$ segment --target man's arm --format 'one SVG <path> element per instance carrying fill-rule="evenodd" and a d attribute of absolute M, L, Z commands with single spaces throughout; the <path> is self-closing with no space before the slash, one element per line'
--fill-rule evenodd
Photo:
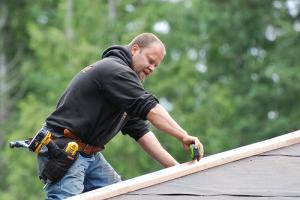
<path fill-rule="evenodd" d="M 153 158 L 159 162 L 159 163 L 165 167 L 170 167 L 179 164 L 161 145 L 157 138 L 156 137 L 153 132 L 150 131 L 143 136 L 137 141 L 142 148 Z"/>
<path fill-rule="evenodd" d="M 156 106 L 151 109 L 147 115 L 147 119 L 157 128 L 166 133 L 178 139 L 183 145 L 186 150 L 188 150 L 190 144 L 194 144 L 200 147 L 200 156 L 202 159 L 204 153 L 203 146 L 197 137 L 190 136 L 184 129 L 180 127 L 177 123 L 169 114 L 160 104 L 157 104 Z"/>

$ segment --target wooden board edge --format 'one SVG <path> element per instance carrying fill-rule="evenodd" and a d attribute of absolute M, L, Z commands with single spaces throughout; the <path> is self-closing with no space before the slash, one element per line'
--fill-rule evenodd
<path fill-rule="evenodd" d="M 172 167 L 164 169 L 151 173 L 108 186 L 88 192 L 67 199 L 70 200 L 94 200 L 105 199 L 109 198 L 130 192 L 147 187 L 160 183 L 174 179 L 207 169 L 252 156 L 260 154 L 265 152 L 300 143 L 300 130 L 293 132 L 270 139 L 227 151 L 206 157 L 205 157 L 198 162 L 193 161 Z"/>

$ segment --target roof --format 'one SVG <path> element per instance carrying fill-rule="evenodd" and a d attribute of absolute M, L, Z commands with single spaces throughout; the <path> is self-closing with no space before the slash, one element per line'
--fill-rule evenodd
<path fill-rule="evenodd" d="M 262 199 L 262 197 L 276 199 L 300 199 L 300 143 L 292 146 L 251 157 L 202 171 L 183 177 L 133 192 L 112 198 L 114 200 L 129 200 L 141 199 L 145 200 L 156 199 L 187 199 L 230 200 L 235 200 L 243 198 L 248 199 Z"/>
<path fill-rule="evenodd" d="M 293 200 L 300 197 L 300 130 L 295 132 L 228 151 L 203 158 L 200 162 L 191 162 L 165 169 L 138 177 L 76 196 L 68 199 L 76 200 L 99 199 L 111 198 L 115 200 L 138 199 L 148 200 L 149 199 L 183 199 L 234 200 L 242 198 L 246 200 L 263 199 L 274 199 Z"/>

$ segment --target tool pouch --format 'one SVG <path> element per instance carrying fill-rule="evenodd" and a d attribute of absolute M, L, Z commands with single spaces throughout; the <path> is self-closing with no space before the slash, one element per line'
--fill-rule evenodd
<path fill-rule="evenodd" d="M 41 174 L 40 177 L 44 182 L 50 182 L 52 183 L 58 181 L 64 177 L 64 176 L 72 165 L 76 160 L 78 156 L 76 153 L 74 156 L 70 155 L 60 148 L 56 148 L 54 149 L 49 149 L 48 156 L 49 156 L 49 160 L 46 165 Z"/>

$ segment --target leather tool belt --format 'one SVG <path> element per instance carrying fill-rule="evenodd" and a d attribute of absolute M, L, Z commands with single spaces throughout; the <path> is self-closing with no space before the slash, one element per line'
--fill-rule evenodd
<path fill-rule="evenodd" d="M 64 129 L 64 136 L 73 140 L 78 144 L 78 151 L 81 152 L 86 155 L 90 155 L 94 153 L 99 152 L 102 150 L 103 150 L 103 148 L 90 145 L 85 143 L 77 136 L 69 130 L 68 129 Z"/>

